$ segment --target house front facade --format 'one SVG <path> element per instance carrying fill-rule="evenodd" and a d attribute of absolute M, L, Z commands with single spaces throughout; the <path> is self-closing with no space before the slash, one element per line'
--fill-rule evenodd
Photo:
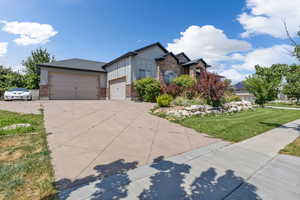
<path fill-rule="evenodd" d="M 186 55 L 182 53 L 176 55 L 168 51 L 159 43 L 155 43 L 127 53 L 107 63 L 91 61 L 79 59 L 71 59 L 46 63 L 39 65 L 41 70 L 40 87 L 40 99 L 110 99 L 117 100 L 134 99 L 138 96 L 133 87 L 134 81 L 145 77 L 154 77 L 163 84 L 168 84 L 174 78 L 183 74 L 187 74 L 194 78 L 198 77 L 201 71 L 204 71 L 209 65 L 202 59 L 192 60 Z"/>

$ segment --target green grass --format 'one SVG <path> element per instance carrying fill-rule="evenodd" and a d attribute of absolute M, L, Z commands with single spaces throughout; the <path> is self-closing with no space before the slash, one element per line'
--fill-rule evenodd
<path fill-rule="evenodd" d="M 0 114 L 0 128 L 14 124 L 27 123 L 32 125 L 29 127 L 20 127 L 16 129 L 10 130 L 0 130 L 0 135 L 17 134 L 31 133 L 37 131 L 41 130 L 40 129 L 41 119 L 40 121 L 41 116 L 39 115 L 22 115 L 11 112 L 5 111 L 1 111 Z"/>
<path fill-rule="evenodd" d="M 269 103 L 264 105 L 268 106 L 272 106 L 277 107 L 275 106 L 280 107 L 285 107 L 296 108 L 300 108 L 300 105 L 295 104 L 283 103 Z"/>
<path fill-rule="evenodd" d="M 4 131 L 0 131 L 0 199 L 14 200 L 15 199 L 28 199 L 32 200 L 39 199 L 54 199 L 56 191 L 53 185 L 54 176 L 46 141 L 46 135 L 43 123 L 43 115 L 21 114 L 4 111 L 0 111 L 0 127 L 2 127 L 18 123 L 29 123 L 33 126 L 25 128 L 19 128 L 15 130 Z"/>
<path fill-rule="evenodd" d="M 195 116 L 183 119 L 173 121 L 187 127 L 192 128 L 199 132 L 206 133 L 214 137 L 234 142 L 238 142 L 257 135 L 262 133 L 266 131 L 277 127 L 283 124 L 300 118 L 300 111 L 294 110 L 285 110 L 265 108 L 258 108 L 251 111 L 246 111 L 229 115 L 225 115 L 207 116 L 203 117 Z"/>
<path fill-rule="evenodd" d="M 280 153 L 285 154 L 291 155 L 298 156 L 300 157 L 300 137 L 297 138 L 297 139 L 288 145 L 283 149 L 280 152 Z"/>

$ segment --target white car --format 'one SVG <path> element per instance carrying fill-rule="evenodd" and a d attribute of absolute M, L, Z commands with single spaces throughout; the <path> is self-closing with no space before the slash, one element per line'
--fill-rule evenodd
<path fill-rule="evenodd" d="M 4 100 L 8 101 L 9 100 L 25 100 L 29 101 L 32 100 L 32 95 L 30 91 L 28 89 L 24 88 L 12 88 L 7 91 L 5 91 L 4 96 Z"/>

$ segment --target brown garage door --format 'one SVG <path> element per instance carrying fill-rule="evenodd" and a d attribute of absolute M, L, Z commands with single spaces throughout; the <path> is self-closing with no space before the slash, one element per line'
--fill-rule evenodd
<path fill-rule="evenodd" d="M 50 99 L 62 100 L 73 99 L 98 99 L 97 95 L 98 91 L 98 87 L 99 83 L 97 75 L 74 74 L 64 73 L 50 72 L 49 77 Z"/>

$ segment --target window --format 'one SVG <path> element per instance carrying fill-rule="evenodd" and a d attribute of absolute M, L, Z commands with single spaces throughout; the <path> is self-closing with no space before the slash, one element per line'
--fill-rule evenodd
<path fill-rule="evenodd" d="M 150 70 L 140 69 L 139 70 L 138 79 L 141 79 L 147 77 L 151 77 L 151 71 Z"/>
<path fill-rule="evenodd" d="M 146 77 L 146 70 L 142 69 L 139 69 L 139 79 L 141 79 L 145 77 Z"/>
<path fill-rule="evenodd" d="M 167 70 L 164 74 L 164 80 L 166 84 L 170 84 L 173 79 L 177 77 L 177 74 L 173 71 L 168 70 L 168 72 Z"/>
<path fill-rule="evenodd" d="M 146 71 L 145 73 L 146 77 L 151 77 L 151 71 L 147 70 Z"/>

